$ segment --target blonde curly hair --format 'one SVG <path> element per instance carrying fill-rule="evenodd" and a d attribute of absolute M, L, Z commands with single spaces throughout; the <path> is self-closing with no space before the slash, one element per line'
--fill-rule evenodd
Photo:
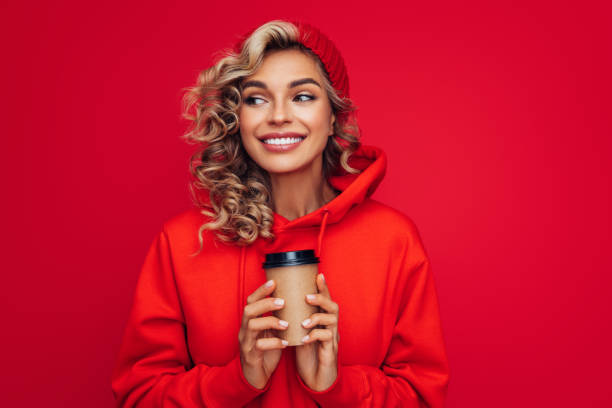
<path fill-rule="evenodd" d="M 195 204 L 201 209 L 201 213 L 213 219 L 200 226 L 198 233 L 200 247 L 196 255 L 203 249 L 203 230 L 214 230 L 221 241 L 242 245 L 250 245 L 259 237 L 274 238 L 272 231 L 273 215 L 269 174 L 251 159 L 242 145 L 238 112 L 241 105 L 241 86 L 243 79 L 251 75 L 259 68 L 268 51 L 280 49 L 297 49 L 314 58 L 324 80 L 324 86 L 336 118 L 334 125 L 334 137 L 329 137 L 323 153 L 323 174 L 326 179 L 340 166 L 348 173 L 357 174 L 359 170 L 349 167 L 348 158 L 360 145 L 360 130 L 352 113 L 357 109 L 348 97 L 340 98 L 332 85 L 324 65 L 316 54 L 309 48 L 298 42 L 298 29 L 294 24 L 279 19 L 260 25 L 245 41 L 239 54 L 230 49 L 223 50 L 221 59 L 212 66 L 199 74 L 196 85 L 185 89 L 183 100 L 183 117 L 193 122 L 192 126 L 182 137 L 188 143 L 202 146 L 191 156 L 189 168 L 194 180 L 189 184 Z M 198 190 L 208 191 L 209 203 L 198 198 Z"/>

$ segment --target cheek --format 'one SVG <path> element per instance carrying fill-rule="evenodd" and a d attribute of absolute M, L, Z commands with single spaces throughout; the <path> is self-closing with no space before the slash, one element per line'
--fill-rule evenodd
<path fill-rule="evenodd" d="M 246 110 L 238 114 L 239 122 L 239 127 L 242 134 L 246 136 L 253 136 L 257 128 L 262 122 L 262 121 L 265 116 L 262 112 Z"/>
<path fill-rule="evenodd" d="M 325 107 L 322 107 L 312 112 L 309 115 L 308 121 L 311 125 L 312 130 L 314 131 L 326 133 L 329 129 L 329 125 L 331 118 L 331 111 Z"/>
<path fill-rule="evenodd" d="M 244 113 L 238 113 L 239 123 L 239 128 L 242 145 L 246 149 L 247 153 L 251 156 L 256 152 L 256 145 L 260 142 L 256 139 L 255 135 L 258 122 L 255 116 L 252 112 Z"/>
<path fill-rule="evenodd" d="M 238 112 L 239 123 L 239 127 L 241 131 L 243 133 L 249 129 L 249 125 L 250 121 L 249 115 L 242 112 Z"/>

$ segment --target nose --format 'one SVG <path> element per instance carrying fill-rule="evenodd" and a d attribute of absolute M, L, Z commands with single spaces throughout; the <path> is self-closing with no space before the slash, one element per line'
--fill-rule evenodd
<path fill-rule="evenodd" d="M 282 102 L 276 102 L 273 106 L 270 112 L 269 119 L 271 124 L 281 125 L 291 121 L 292 114 L 289 106 Z"/>

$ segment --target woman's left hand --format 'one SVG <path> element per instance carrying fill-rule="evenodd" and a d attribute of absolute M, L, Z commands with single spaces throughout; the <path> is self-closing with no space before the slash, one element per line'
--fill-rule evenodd
<path fill-rule="evenodd" d="M 338 343 L 339 339 L 338 328 L 338 316 L 339 308 L 338 304 L 332 301 L 327 285 L 322 274 L 318 274 L 316 281 L 319 293 L 312 295 L 307 295 L 306 302 L 311 305 L 319 306 L 328 313 L 315 313 L 303 322 L 302 326 L 306 328 L 315 328 L 301 341 L 305 344 L 296 347 L 296 361 L 297 369 L 304 383 L 314 391 L 322 391 L 330 387 L 336 379 L 338 368 Z M 317 329 L 317 325 L 322 326 Z"/>

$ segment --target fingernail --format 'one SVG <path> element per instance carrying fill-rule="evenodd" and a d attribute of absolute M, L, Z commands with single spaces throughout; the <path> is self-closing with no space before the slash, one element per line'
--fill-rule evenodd
<path fill-rule="evenodd" d="M 313 300 L 315 299 L 315 295 L 313 294 L 310 294 L 306 295 L 306 296 L 308 300 Z"/>
<path fill-rule="evenodd" d="M 322 272 L 321 274 L 320 274 L 323 281 L 324 282 L 325 282 L 325 278 Z"/>
<path fill-rule="evenodd" d="M 274 304 L 280 306 L 284 304 L 284 299 L 280 299 L 278 298 L 274 300 Z"/>
<path fill-rule="evenodd" d="M 288 341 L 286 340 L 282 340 L 282 342 L 283 346 L 287 346 L 288 345 Z"/>
<path fill-rule="evenodd" d="M 309 338 L 309 335 L 305 335 L 307 336 L 304 336 L 301 340 L 302 343 L 306 342 Z"/>
<path fill-rule="evenodd" d="M 267 287 L 271 287 L 273 285 L 274 281 L 271 279 L 272 280 L 268 280 L 265 285 Z"/>
<path fill-rule="evenodd" d="M 304 320 L 302 323 L 302 325 L 306 327 L 306 326 L 310 325 L 311 321 L 311 319 L 307 318 L 309 319 Z"/>
<path fill-rule="evenodd" d="M 287 321 L 281 320 L 280 319 L 279 324 L 284 327 L 288 327 L 289 323 Z"/>

